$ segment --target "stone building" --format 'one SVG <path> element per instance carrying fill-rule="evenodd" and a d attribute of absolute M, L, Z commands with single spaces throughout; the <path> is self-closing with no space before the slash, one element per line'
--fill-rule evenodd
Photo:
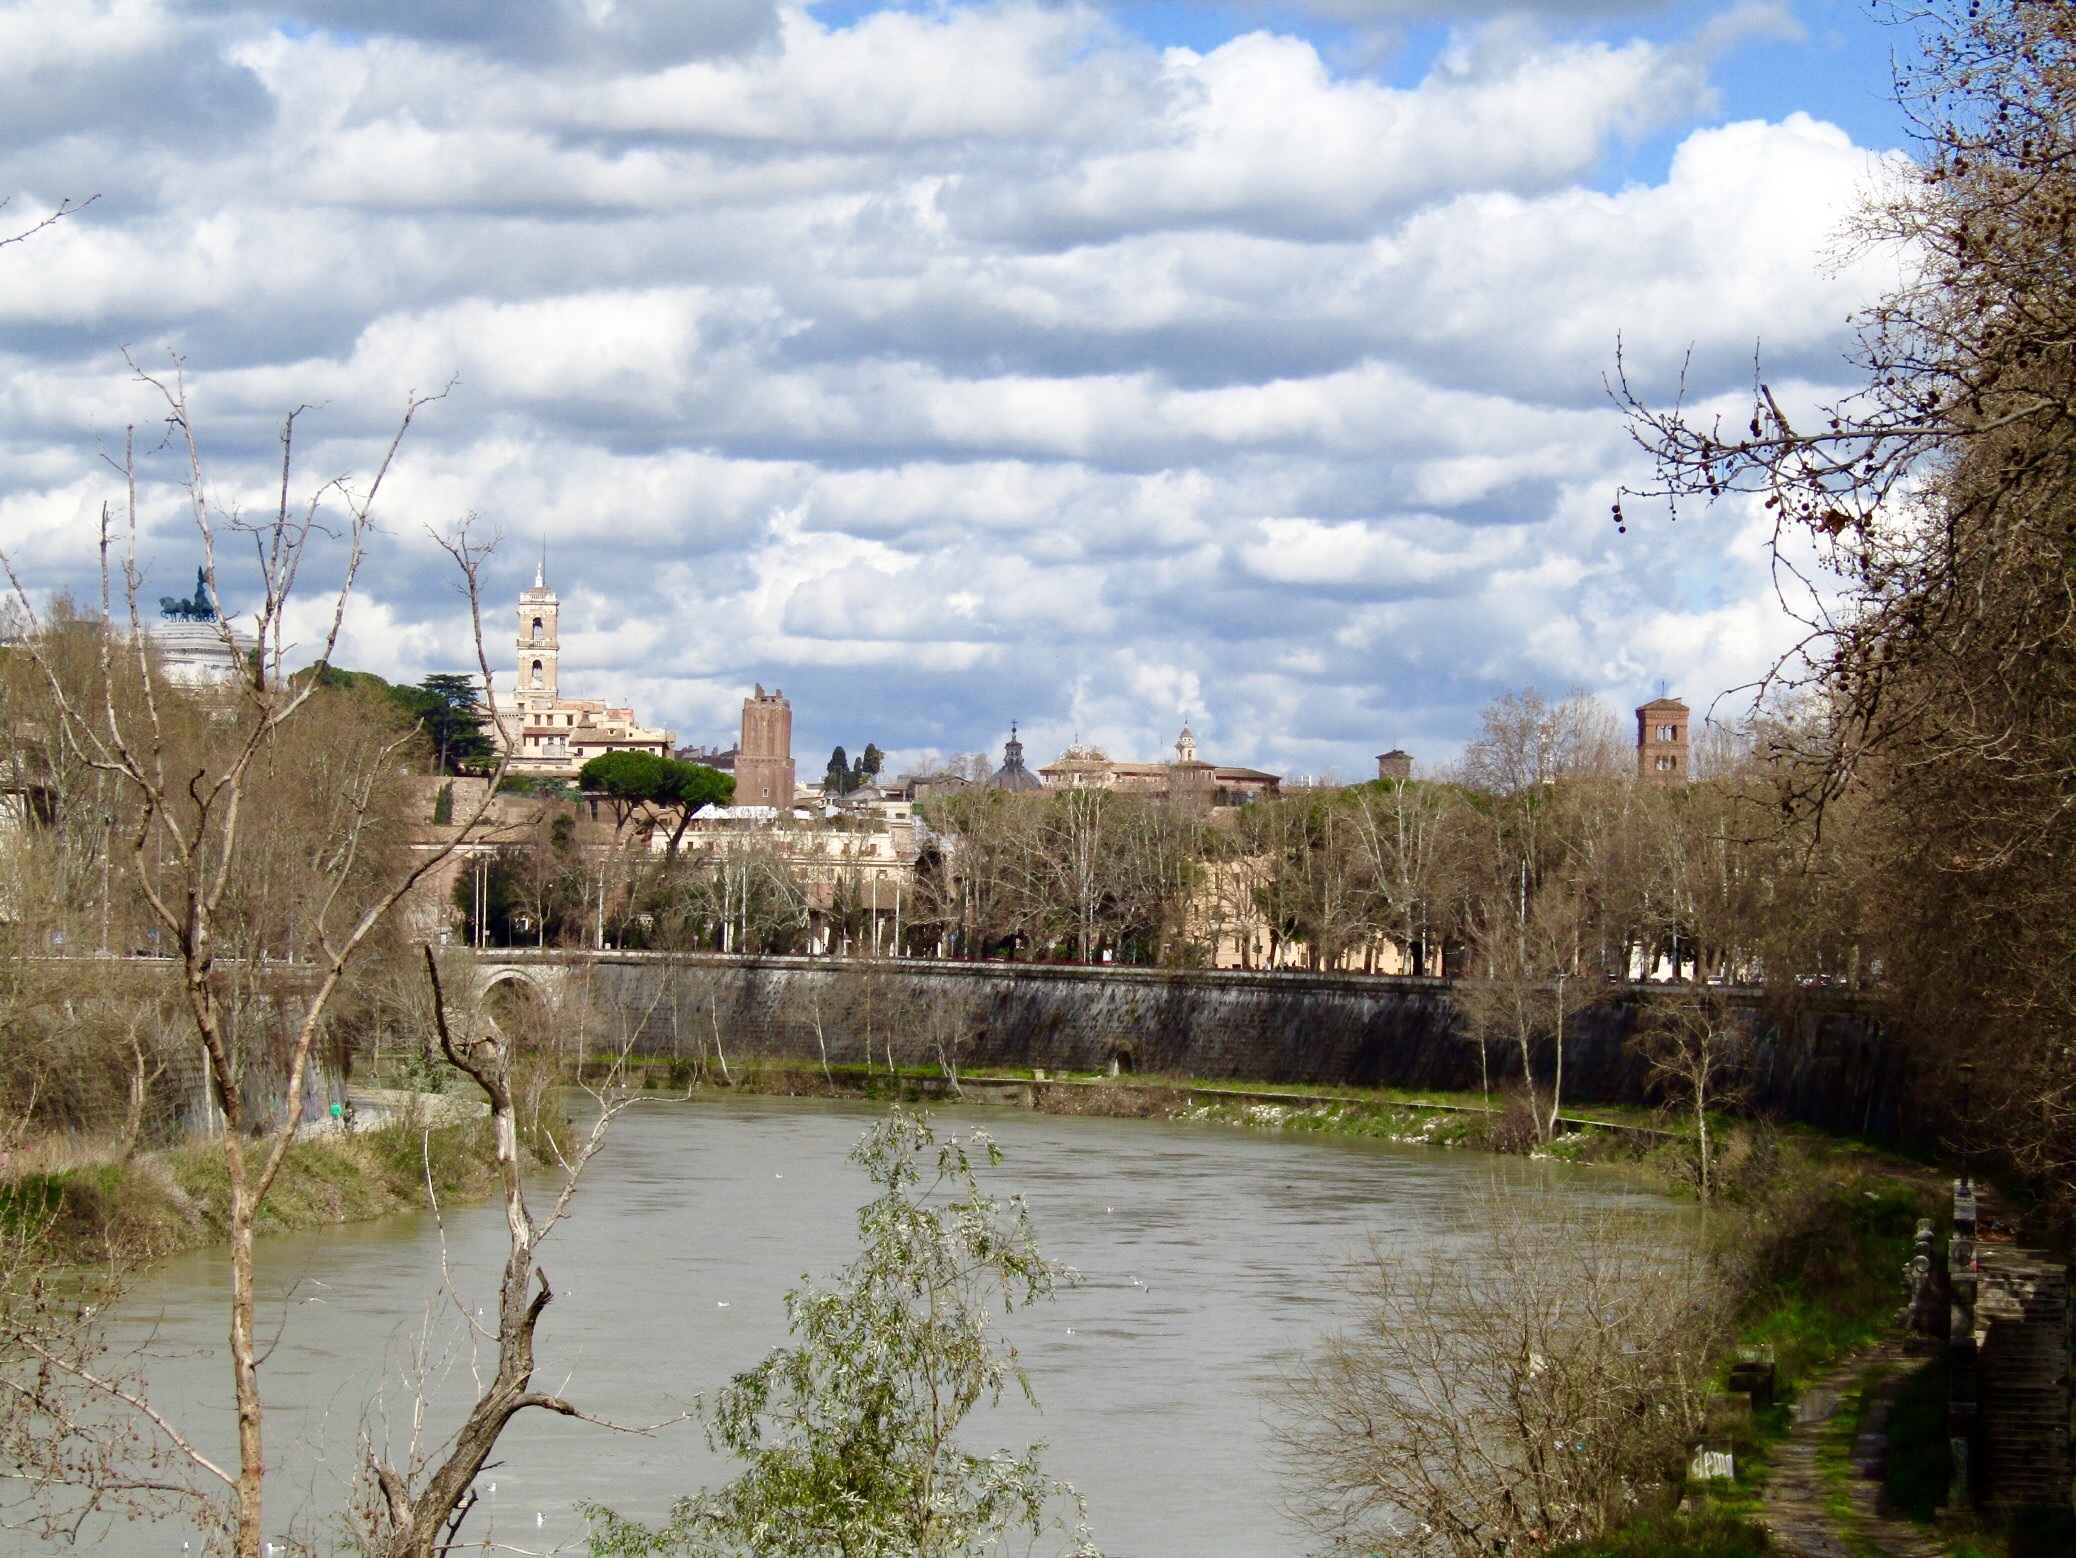
<path fill-rule="evenodd" d="M 603 701 L 563 698 L 559 690 L 559 598 L 545 583 L 543 564 L 532 587 L 518 596 L 517 687 L 512 695 L 502 699 L 494 737 L 512 748 L 510 773 L 574 779 L 586 761 L 616 750 L 646 751 L 662 757 L 671 757 L 675 743 L 670 730 L 640 726 L 631 708 L 613 707 Z"/>
<path fill-rule="evenodd" d="M 1377 756 L 1378 779 L 1402 782 L 1412 779 L 1413 757 L 1402 749 L 1395 748 Z"/>
<path fill-rule="evenodd" d="M 1660 784 L 1682 784 L 1690 781 L 1688 733 L 1690 717 L 1688 706 L 1676 698 L 1660 697 L 1637 708 L 1637 772 L 1641 779 Z"/>
<path fill-rule="evenodd" d="M 161 672 L 169 681 L 190 686 L 231 683 L 250 675 L 251 658 L 257 646 L 252 635 L 218 621 L 168 619 L 151 624 L 147 632 Z"/>
<path fill-rule="evenodd" d="M 735 805 L 792 807 L 796 791 L 795 765 L 791 752 L 791 707 L 780 688 L 767 695 L 759 683 L 753 695 L 743 701 L 739 744 L 733 769 L 736 778 Z"/>
<path fill-rule="evenodd" d="M 1173 798 L 1197 796 L 1214 805 L 1242 804 L 1278 794 L 1282 776 L 1246 768 L 1214 764 L 1199 757 L 1194 736 L 1186 724 L 1177 740 L 1173 761 L 1154 763 L 1114 760 L 1094 746 L 1076 743 L 1038 772 L 1045 789 L 1096 788 Z"/>

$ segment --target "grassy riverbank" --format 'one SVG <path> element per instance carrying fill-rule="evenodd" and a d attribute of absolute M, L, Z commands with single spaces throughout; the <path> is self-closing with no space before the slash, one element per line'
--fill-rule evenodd
<path fill-rule="evenodd" d="M 228 1186 L 220 1147 L 204 1139 L 161 1152 L 124 1156 L 81 1147 L 63 1155 L 47 1151 L 45 1163 L 0 1181 L 0 1232 L 40 1237 L 56 1263 L 78 1266 L 132 1265 L 221 1240 L 227 1232 Z M 321 1137 L 293 1145 L 260 1217 L 261 1232 L 276 1232 L 362 1220 L 429 1206 L 428 1177 L 443 1201 L 478 1199 L 494 1189 L 493 1146 L 488 1119 L 449 1124 L 427 1131 L 402 1121 L 354 1134 Z"/>
<path fill-rule="evenodd" d="M 955 1081 L 935 1066 L 880 1067 L 853 1063 L 821 1067 L 793 1062 L 750 1061 L 698 1071 L 686 1063 L 646 1065 L 639 1084 L 646 1089 L 706 1095 L 739 1094 L 873 1099 L 894 1102 L 1007 1102 L 1055 1114 L 1165 1119 L 1246 1128 L 1326 1134 L 1421 1145 L 1505 1150 L 1517 1138 L 1535 1135 L 1524 1105 L 1506 1096 L 1385 1088 L 1369 1089 L 1012 1070 L 961 1072 Z M 1558 1137 L 1536 1147 L 1543 1155 L 1574 1160 L 1639 1156 L 1642 1150 L 1669 1137 L 1645 1110 L 1597 1107 L 1564 1113 Z"/>

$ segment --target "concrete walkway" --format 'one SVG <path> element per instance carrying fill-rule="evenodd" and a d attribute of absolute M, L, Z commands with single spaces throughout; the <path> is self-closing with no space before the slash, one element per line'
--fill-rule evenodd
<path fill-rule="evenodd" d="M 1895 1558 L 1946 1558 L 1950 1548 L 1927 1527 L 1885 1515 L 1880 1508 L 1885 1463 L 1887 1396 L 1878 1394 L 1851 1454 L 1852 1472 L 1845 1490 L 1850 1514 L 1834 1513 L 1837 1485 L 1826 1479 L 1818 1461 L 1819 1449 L 1837 1414 L 1870 1378 L 1896 1380 L 1916 1360 L 1888 1340 L 1857 1355 L 1826 1378 L 1805 1390 L 1797 1403 L 1790 1433 L 1773 1451 L 1760 1518 L 1786 1552 L 1801 1558 L 1862 1558 L 1871 1551 Z"/>

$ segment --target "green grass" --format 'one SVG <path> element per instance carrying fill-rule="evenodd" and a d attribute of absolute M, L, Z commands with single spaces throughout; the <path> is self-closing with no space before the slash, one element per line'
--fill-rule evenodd
<path fill-rule="evenodd" d="M 1780 1166 L 1771 1199 L 1750 1208 L 1751 1218 L 1737 1233 L 1751 1252 L 1753 1289 L 1746 1303 L 1741 1342 L 1772 1347 L 1780 1390 L 1791 1397 L 1857 1348 L 1872 1342 L 1893 1320 L 1900 1292 L 1900 1273 L 1912 1253 L 1918 1218 L 1939 1216 L 1943 1204 L 1930 1185 L 1848 1167 L 1841 1173 L 1826 1173 L 1822 1164 L 1797 1159 Z"/>
<path fill-rule="evenodd" d="M 1567 1545 L 1553 1550 L 1548 1558 L 1772 1558 L 1781 1551 L 1764 1528 L 1738 1514 L 1719 1509 L 1696 1513 L 1679 1513 L 1649 1517 L 1626 1524 L 1592 1541 Z"/>

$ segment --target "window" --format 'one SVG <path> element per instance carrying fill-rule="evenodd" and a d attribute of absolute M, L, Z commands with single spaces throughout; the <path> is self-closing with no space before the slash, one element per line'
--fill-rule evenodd
<path fill-rule="evenodd" d="M 531 636 L 533 641 L 537 643 L 541 641 L 543 636 L 544 623 L 542 617 L 533 618 Z"/>
<path fill-rule="evenodd" d="M 544 664 L 541 660 L 537 660 L 533 662 L 532 673 L 532 684 L 538 687 L 544 685 Z"/>
<path fill-rule="evenodd" d="M 1672 725 L 1659 725 L 1657 729 L 1657 740 L 1670 742 L 1678 739 L 1677 727 Z"/>

